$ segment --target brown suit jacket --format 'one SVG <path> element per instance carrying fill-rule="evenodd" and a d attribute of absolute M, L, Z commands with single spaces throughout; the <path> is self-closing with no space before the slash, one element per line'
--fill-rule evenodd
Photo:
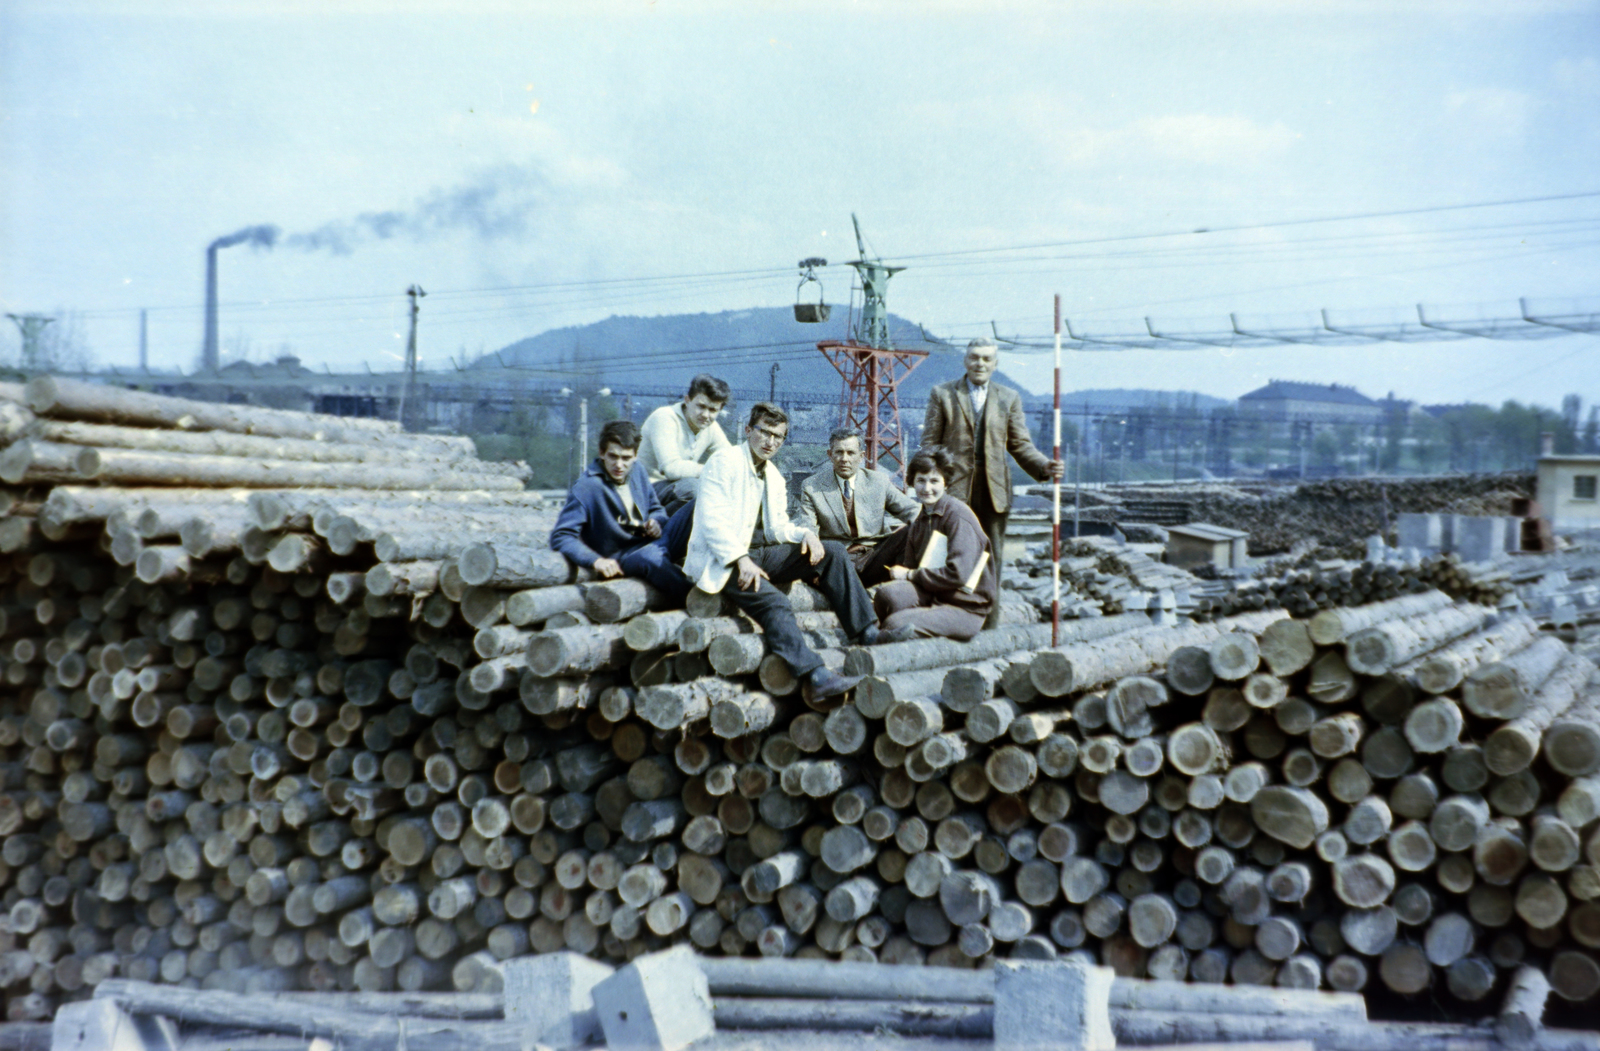
<path fill-rule="evenodd" d="M 1029 474 L 1039 481 L 1048 478 L 1050 458 L 1034 446 L 1024 416 L 1019 393 L 992 381 L 984 409 L 985 442 L 982 450 L 975 449 L 976 424 L 964 376 L 935 386 L 929 396 L 921 445 L 942 444 L 956 460 L 955 477 L 946 480 L 948 493 L 965 503 L 972 503 L 972 475 L 981 458 L 992 504 L 998 513 L 1009 511 L 1012 489 L 1007 453 Z"/>

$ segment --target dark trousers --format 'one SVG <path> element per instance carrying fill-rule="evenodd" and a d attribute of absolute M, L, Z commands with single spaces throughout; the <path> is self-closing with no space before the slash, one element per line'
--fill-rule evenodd
<path fill-rule="evenodd" d="M 736 568 L 722 593 L 761 627 L 766 636 L 768 649 L 786 662 L 798 678 L 824 665 L 822 659 L 806 645 L 787 596 L 774 585 L 816 577 L 814 584 L 835 612 L 847 637 L 854 640 L 875 623 L 872 604 L 842 543 L 824 540 L 824 558 L 814 567 L 799 544 L 789 543 L 752 548 L 747 556 L 768 575 L 753 592 L 739 589 Z"/>
<path fill-rule="evenodd" d="M 867 552 L 852 556 L 863 586 L 870 587 L 889 580 L 888 567 L 894 565 L 906 565 L 905 543 L 909 526 L 902 526 L 879 542 Z"/>
<path fill-rule="evenodd" d="M 643 579 L 667 596 L 674 607 L 681 607 L 693 585 L 680 568 L 685 555 L 693 519 L 693 500 L 671 517 L 659 538 L 636 546 L 618 554 L 616 558 L 626 576 Z"/>
<path fill-rule="evenodd" d="M 695 502 L 692 498 L 675 510 L 668 512 L 670 517 L 659 541 L 663 544 L 671 562 L 681 566 L 686 556 L 687 548 L 692 533 Z"/>
<path fill-rule="evenodd" d="M 918 637 L 945 637 L 963 641 L 972 639 L 984 626 L 984 616 L 957 606 L 941 603 L 937 594 L 923 590 L 908 579 L 886 583 L 874 594 L 874 606 L 884 630 L 889 631 L 908 626 L 915 629 Z"/>
<path fill-rule="evenodd" d="M 698 478 L 684 478 L 682 479 L 665 479 L 653 483 L 654 489 L 668 515 L 674 515 L 679 509 L 692 502 L 697 492 Z"/>
<path fill-rule="evenodd" d="M 973 476 L 973 487 L 969 506 L 976 516 L 990 543 L 991 558 L 994 562 L 998 579 L 1003 561 L 1004 543 L 1009 512 L 1000 512 L 995 509 L 985 473 L 981 469 Z M 991 628 L 999 625 L 999 603 L 995 602 L 984 623 L 984 627 Z"/>

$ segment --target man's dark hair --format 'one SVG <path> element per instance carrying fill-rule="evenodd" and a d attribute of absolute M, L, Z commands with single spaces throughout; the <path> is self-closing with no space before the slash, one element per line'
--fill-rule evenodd
<path fill-rule="evenodd" d="M 778 405 L 768 402 L 757 402 L 752 405 L 747 427 L 756 427 L 766 421 L 787 426 L 791 422 L 788 414 Z"/>
<path fill-rule="evenodd" d="M 844 440 L 853 438 L 859 441 L 861 438 L 859 431 L 851 427 L 840 427 L 833 430 L 830 434 L 828 440 L 828 446 L 830 450 L 835 443 Z"/>
<path fill-rule="evenodd" d="M 630 420 L 613 420 L 608 422 L 601 428 L 597 443 L 597 451 L 602 454 L 610 444 L 635 451 L 639 449 L 641 442 L 641 433 L 639 427 Z"/>
<path fill-rule="evenodd" d="M 720 405 L 726 403 L 730 396 L 730 388 L 727 382 L 708 374 L 700 374 L 693 377 L 689 384 L 686 399 L 691 399 L 698 395 L 703 395 L 708 399 Z"/>
<path fill-rule="evenodd" d="M 955 463 L 954 457 L 947 449 L 939 445 L 930 445 L 919 450 L 911 459 L 906 467 L 905 478 L 909 484 L 920 474 L 937 473 L 949 482 Z"/>

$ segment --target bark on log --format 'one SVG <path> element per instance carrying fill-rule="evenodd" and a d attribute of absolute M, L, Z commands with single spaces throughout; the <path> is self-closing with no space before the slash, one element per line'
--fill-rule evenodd
<path fill-rule="evenodd" d="M 72 451 L 76 476 L 118 485 L 132 484 L 260 488 L 333 487 L 382 490 L 438 489 L 473 490 L 521 490 L 522 482 L 513 476 L 472 472 L 456 472 L 453 468 L 403 465 L 327 463 L 136 450 L 59 446 Z"/>
<path fill-rule="evenodd" d="M 900 672 L 939 668 L 995 657 L 1048 644 L 1050 637 L 1049 625 L 1044 624 L 1006 625 L 980 632 L 968 642 L 937 638 L 919 639 L 879 646 L 850 648 L 846 653 L 845 674 L 884 675 Z M 1068 622 L 1062 626 L 1064 633 L 1070 631 L 1078 633 L 1100 629 L 1105 635 L 1128 629 L 1132 622 L 1121 616 Z"/>
<path fill-rule="evenodd" d="M 686 612 L 681 610 L 670 610 L 661 612 L 640 614 L 627 621 L 624 637 L 630 648 L 636 651 L 645 652 L 663 648 L 671 644 L 688 618 Z"/>
<path fill-rule="evenodd" d="M 1450 605 L 1412 616 L 1396 619 L 1356 632 L 1345 640 L 1346 662 L 1354 672 L 1367 675 L 1380 675 L 1483 628 L 1494 615 L 1488 608 Z"/>
<path fill-rule="evenodd" d="M 1325 610 L 1316 614 L 1308 624 L 1309 636 L 1317 645 L 1328 646 L 1338 644 L 1357 632 L 1391 620 L 1414 617 L 1451 605 L 1453 600 L 1441 590 L 1432 590 L 1363 606 Z"/>
<path fill-rule="evenodd" d="M 114 1000 L 130 1013 L 162 1015 L 185 1022 L 236 1028 L 243 1027 L 290 1034 L 324 1036 L 356 1048 L 392 1048 L 403 1039 L 443 1051 L 519 1050 L 523 1025 L 512 1022 L 445 1022 L 395 1018 L 304 1003 L 264 1003 L 256 997 L 208 990 L 183 989 L 110 978 L 95 989 L 95 997 Z"/>
<path fill-rule="evenodd" d="M 1503 778 L 1526 769 L 1538 755 L 1546 728 L 1577 702 L 1580 694 L 1595 672 L 1595 667 L 1589 659 L 1566 652 L 1563 646 L 1562 659 L 1522 709 L 1522 714 L 1494 730 L 1483 743 L 1484 760 L 1490 771 Z"/>
<path fill-rule="evenodd" d="M 1294 674 L 1308 666 L 1315 657 L 1316 650 L 1305 621 L 1285 619 L 1273 622 L 1264 629 L 1259 640 L 1260 655 L 1274 676 L 1283 677 Z"/>
<path fill-rule="evenodd" d="M 503 544 L 474 544 L 463 550 L 456 561 L 463 580 L 468 586 L 490 586 L 506 588 L 539 588 L 571 583 L 579 576 L 577 569 L 562 556 L 543 547 L 515 547 Z"/>
<path fill-rule="evenodd" d="M 13 444 L 0 453 L 0 480 L 13 485 L 82 480 L 78 465 L 78 447 L 33 440 L 23 440 Z"/>
<path fill-rule="evenodd" d="M 602 624 L 618 623 L 648 610 L 660 608 L 666 604 L 666 597 L 643 580 L 624 578 L 617 580 L 603 580 L 590 584 L 585 590 L 585 612 L 594 623 Z"/>
<path fill-rule="evenodd" d="M 1592 680 L 1584 689 L 1588 692 L 1548 726 L 1543 735 L 1541 752 L 1551 768 L 1568 778 L 1586 778 L 1600 770 L 1600 697 L 1594 692 L 1595 684 Z"/>
<path fill-rule="evenodd" d="M 1484 628 L 1451 643 L 1434 652 L 1416 658 L 1393 669 L 1393 673 L 1428 693 L 1443 694 L 1455 689 L 1478 666 L 1494 662 L 1522 649 L 1538 637 L 1538 626 L 1528 617 L 1520 616 Z"/>
<path fill-rule="evenodd" d="M 186 431 L 43 419 L 33 422 L 28 433 L 45 441 L 73 445 L 238 457 L 334 463 L 357 463 L 432 466 L 448 465 L 452 470 L 516 476 L 520 470 L 512 464 L 478 460 L 472 447 L 441 442 L 422 445 L 403 440 L 392 445 L 387 439 L 349 442 L 251 434 L 220 430 Z"/>
<path fill-rule="evenodd" d="M 1030 678 L 1035 688 L 1044 695 L 1055 697 L 1109 683 L 1125 676 L 1144 674 L 1162 666 L 1174 650 L 1186 645 L 1206 645 L 1220 634 L 1237 629 L 1257 631 L 1284 615 L 1281 610 L 1243 615 L 1209 624 L 1194 624 L 1169 628 L 1143 629 L 1088 642 L 1070 644 L 1055 650 L 1041 651 L 1030 664 Z"/>

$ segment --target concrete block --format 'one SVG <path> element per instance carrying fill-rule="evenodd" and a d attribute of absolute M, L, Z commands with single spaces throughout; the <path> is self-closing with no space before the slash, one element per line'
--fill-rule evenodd
<path fill-rule="evenodd" d="M 506 1021 L 522 1024 L 525 1048 L 537 1043 L 561 1050 L 581 1046 L 601 1039 L 601 1030 L 593 996 L 594 987 L 612 975 L 614 968 L 575 953 L 562 952 L 513 958 L 503 964 Z"/>
<path fill-rule="evenodd" d="M 642 956 L 593 987 L 593 999 L 608 1048 L 618 1051 L 678 1051 L 712 1035 L 715 1030 L 709 984 L 691 949 L 681 946 L 666 951 Z"/>
<path fill-rule="evenodd" d="M 1514 517 L 1503 517 L 1499 519 L 1503 523 L 1504 533 L 1504 552 L 1520 552 L 1522 548 L 1522 519 Z"/>
<path fill-rule="evenodd" d="M 1374 534 L 1366 539 L 1366 557 L 1368 561 L 1381 564 L 1388 559 L 1390 551 L 1382 536 Z"/>
<path fill-rule="evenodd" d="M 1443 549 L 1445 545 L 1443 516 L 1436 514 L 1414 513 L 1401 513 L 1396 516 L 1396 526 L 1398 547 L 1411 547 L 1435 551 Z"/>
<path fill-rule="evenodd" d="M 1486 561 L 1496 558 L 1504 549 L 1504 528 L 1502 519 L 1489 517 L 1456 516 L 1453 550 L 1465 561 L 1471 562 Z"/>
<path fill-rule="evenodd" d="M 52 1023 L 50 1051 L 175 1051 L 180 1042 L 177 1028 L 171 1020 L 163 1017 L 129 1015 L 112 999 L 91 999 L 61 1005 Z"/>
<path fill-rule="evenodd" d="M 1109 1002 L 1114 973 L 1110 968 L 1088 964 L 1077 958 L 1059 962 L 1006 960 L 995 963 L 994 1045 L 997 1051 L 1021 1051 L 1025 1049 L 1056 1048 L 1078 1051 L 1110 1051 L 1117 1046 L 1111 1025 Z"/>

